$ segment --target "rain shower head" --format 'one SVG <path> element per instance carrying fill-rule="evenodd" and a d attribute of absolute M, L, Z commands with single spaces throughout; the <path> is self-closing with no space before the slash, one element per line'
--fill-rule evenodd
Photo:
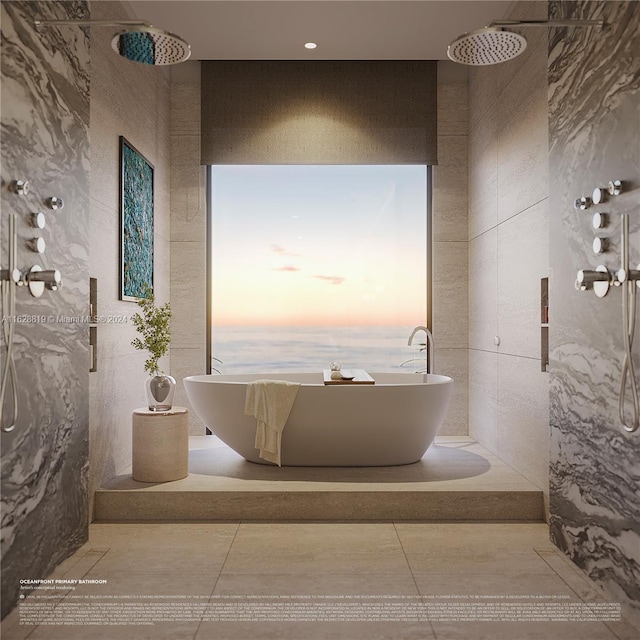
<path fill-rule="evenodd" d="M 447 55 L 452 61 L 466 65 L 479 66 L 490 65 L 505 62 L 521 54 L 527 48 L 527 41 L 525 37 L 499 27 L 486 27 L 462 35 L 457 38 L 448 46 Z"/>
<path fill-rule="evenodd" d="M 448 46 L 447 55 L 454 62 L 472 66 L 485 66 L 505 62 L 514 58 L 521 54 L 527 48 L 527 41 L 524 36 L 505 29 L 504 27 L 542 27 L 561 26 L 582 27 L 586 26 L 603 28 L 604 24 L 603 20 L 556 20 L 552 21 L 542 20 L 521 21 L 517 20 L 492 21 L 484 28 L 466 33 L 458 37 Z"/>
<path fill-rule="evenodd" d="M 81 20 L 35 20 L 34 24 L 37 30 L 49 26 L 114 26 L 127 27 L 124 31 L 117 33 L 112 40 L 112 47 L 118 54 L 131 61 L 153 65 L 170 65 L 180 63 L 189 59 L 191 52 L 189 44 L 177 35 L 154 27 L 146 22 L 139 21 Z"/>
<path fill-rule="evenodd" d="M 144 25 L 115 34 L 111 43 L 113 49 L 122 56 L 129 60 L 146 64 L 159 65 L 171 65 L 186 61 L 191 55 L 190 47 L 183 39 L 176 35 L 153 27 L 149 25 Z"/>

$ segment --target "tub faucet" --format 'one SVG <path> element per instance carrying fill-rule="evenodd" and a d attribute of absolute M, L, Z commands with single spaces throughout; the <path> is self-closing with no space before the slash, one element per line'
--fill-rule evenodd
<path fill-rule="evenodd" d="M 434 342 L 432 334 L 429 329 L 425 326 L 416 326 L 412 332 L 408 340 L 408 345 L 411 346 L 413 341 L 413 339 L 417 332 L 422 331 L 426 332 L 426 336 L 427 342 L 423 344 L 427 350 L 427 354 L 426 373 L 433 373 L 433 362 L 434 346 Z"/>

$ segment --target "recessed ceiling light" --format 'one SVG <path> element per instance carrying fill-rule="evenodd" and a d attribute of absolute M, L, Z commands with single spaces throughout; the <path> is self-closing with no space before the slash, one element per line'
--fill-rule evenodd
<path fill-rule="evenodd" d="M 313 42 L 309 42 L 305 43 L 304 47 L 308 49 L 315 49 L 317 46 L 317 44 Z"/>

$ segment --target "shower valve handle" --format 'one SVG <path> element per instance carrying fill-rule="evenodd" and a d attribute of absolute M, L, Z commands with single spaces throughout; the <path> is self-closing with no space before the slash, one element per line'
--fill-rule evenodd
<path fill-rule="evenodd" d="M 59 270 L 44 270 L 31 273 L 28 278 L 30 282 L 42 282 L 48 290 L 55 291 L 62 287 L 62 278 Z"/>
<path fill-rule="evenodd" d="M 575 286 L 576 290 L 583 291 L 593 289 L 597 297 L 601 298 L 606 296 L 612 284 L 613 279 L 612 275 L 604 265 L 600 265 L 594 270 L 579 270 L 577 274 L 577 278 L 575 282 Z"/>
<path fill-rule="evenodd" d="M 609 281 L 610 277 L 608 273 L 600 271 L 594 270 L 579 270 L 577 274 L 577 282 L 582 285 L 589 285 L 599 281 Z"/>
<path fill-rule="evenodd" d="M 43 270 L 39 265 L 35 265 L 24 275 L 24 280 L 29 289 L 30 293 L 35 297 L 40 297 L 44 292 L 45 288 L 52 291 L 58 291 L 62 286 L 62 278 L 59 270 Z"/>

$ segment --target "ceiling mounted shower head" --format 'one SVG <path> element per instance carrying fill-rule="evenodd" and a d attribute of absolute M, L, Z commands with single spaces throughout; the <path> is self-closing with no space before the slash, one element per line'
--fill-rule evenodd
<path fill-rule="evenodd" d="M 462 35 L 457 38 L 448 46 L 447 55 L 453 62 L 474 66 L 485 66 L 505 62 L 518 56 L 526 49 L 527 43 L 526 39 L 519 34 L 508 31 L 502 27 L 558 27 L 562 26 L 571 27 L 593 27 L 602 28 L 606 25 L 603 20 L 497 20 L 492 22 L 485 27 Z"/>
<path fill-rule="evenodd" d="M 496 64 L 508 61 L 520 55 L 527 48 L 527 40 L 522 36 L 499 27 L 486 27 L 462 35 L 457 38 L 448 46 L 447 55 L 453 62 L 474 66 L 483 66 Z"/>
<path fill-rule="evenodd" d="M 42 27 L 55 26 L 114 26 L 127 27 L 124 31 L 117 33 L 112 40 L 112 47 L 118 54 L 131 61 L 153 65 L 170 65 L 180 63 L 189 59 L 191 52 L 189 44 L 177 35 L 154 27 L 147 22 L 130 20 L 115 21 L 109 20 L 35 20 L 34 25 L 39 31 Z"/>
<path fill-rule="evenodd" d="M 153 27 L 149 24 L 128 29 L 114 35 L 111 44 L 114 50 L 126 59 L 144 64 L 159 65 L 171 65 L 186 61 L 191 55 L 190 47 L 183 39 L 176 35 Z"/>

